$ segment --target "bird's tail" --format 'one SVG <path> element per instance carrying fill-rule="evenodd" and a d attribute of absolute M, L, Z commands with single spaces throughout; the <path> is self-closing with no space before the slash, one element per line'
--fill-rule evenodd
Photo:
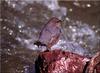
<path fill-rule="evenodd" d="M 37 47 L 42 46 L 46 46 L 46 44 L 43 44 L 43 43 L 39 41 L 35 41 L 34 44 L 35 45 L 39 46 Z"/>

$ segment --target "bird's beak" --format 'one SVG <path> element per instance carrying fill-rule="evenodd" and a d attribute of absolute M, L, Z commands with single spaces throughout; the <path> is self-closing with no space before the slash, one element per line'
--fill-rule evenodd
<path fill-rule="evenodd" d="M 57 23 L 61 23 L 63 21 L 59 20 L 58 19 Z"/>

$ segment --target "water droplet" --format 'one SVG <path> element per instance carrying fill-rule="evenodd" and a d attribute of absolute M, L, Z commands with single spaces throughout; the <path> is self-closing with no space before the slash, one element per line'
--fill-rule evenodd
<path fill-rule="evenodd" d="M 72 26 L 69 26 L 70 29 L 72 29 Z"/>
<path fill-rule="evenodd" d="M 20 3 L 23 5 L 25 5 L 25 2 L 23 1 Z"/>
<path fill-rule="evenodd" d="M 74 2 L 73 4 L 76 6 L 80 6 L 79 2 Z"/>
<path fill-rule="evenodd" d="M 98 33 L 98 30 L 94 31 L 97 33 Z"/>
<path fill-rule="evenodd" d="M 22 28 L 21 24 L 20 26 L 19 24 L 18 28 Z"/>
<path fill-rule="evenodd" d="M 66 19 L 67 21 L 71 21 L 70 20 L 67 16 Z"/>
<path fill-rule="evenodd" d="M 21 73 L 25 72 L 23 71 L 22 69 Z"/>
<path fill-rule="evenodd" d="M 4 19 L 4 21 L 9 21 L 6 19 Z"/>
<path fill-rule="evenodd" d="M 9 5 L 11 3 L 10 0 L 8 0 L 10 1 L 6 0 L 8 3 Z"/>
<path fill-rule="evenodd" d="M 79 41 L 79 44 L 83 44 L 83 41 Z"/>
<path fill-rule="evenodd" d="M 91 7 L 91 4 L 88 4 L 85 6 L 90 7 Z"/>
<path fill-rule="evenodd" d="M 74 10 L 71 8 L 68 10 L 71 12 Z"/>
<path fill-rule="evenodd" d="M 15 8 L 16 4 L 12 4 L 12 7 Z"/>
<path fill-rule="evenodd" d="M 22 12 L 23 13 L 24 13 L 23 9 Z"/>
<path fill-rule="evenodd" d="M 12 35 L 13 31 L 11 30 L 10 29 L 9 34 Z"/>
<path fill-rule="evenodd" d="M 7 60 L 4 62 L 7 63 L 9 61 Z"/>
<path fill-rule="evenodd" d="M 95 28 L 97 26 L 93 25 L 92 28 Z"/>
<path fill-rule="evenodd" d="M 10 51 L 10 49 L 6 49 L 9 51 Z"/>
<path fill-rule="evenodd" d="M 86 7 L 84 3 L 82 6 L 84 9 Z"/>
<path fill-rule="evenodd" d="M 72 31 L 75 32 L 76 32 L 76 29 L 73 28 Z"/>
<path fill-rule="evenodd" d="M 19 30 L 19 32 L 22 32 L 22 30 Z"/>
<path fill-rule="evenodd" d="M 6 26 L 4 26 L 3 29 L 6 29 Z"/>
<path fill-rule="evenodd" d="M 9 31 L 9 28 L 6 29 Z"/>
<path fill-rule="evenodd" d="M 30 8 L 30 11 L 32 11 L 32 8 Z"/>
<path fill-rule="evenodd" d="M 1 19 L 0 17 L 0 21 L 3 21 L 2 17 Z"/>

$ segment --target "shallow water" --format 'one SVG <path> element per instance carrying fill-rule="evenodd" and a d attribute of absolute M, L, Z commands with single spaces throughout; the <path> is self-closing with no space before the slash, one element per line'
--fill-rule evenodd
<path fill-rule="evenodd" d="M 63 35 L 57 44 L 52 47 L 52 50 L 56 48 L 57 49 L 62 49 L 62 50 L 74 52 L 81 55 L 88 56 L 92 56 L 98 51 L 100 51 L 100 2 L 96 1 L 72 1 L 60 1 L 58 2 L 57 0 L 45 1 L 47 0 L 42 1 L 28 0 L 7 0 L 3 0 L 0 2 L 1 10 L 1 16 L 0 21 L 2 25 L 1 26 L 1 40 L 0 38 L 1 44 L 1 72 L 4 73 L 27 73 L 30 71 L 28 70 L 33 71 L 34 62 L 40 52 L 44 50 L 35 46 L 33 43 L 38 39 L 38 35 L 42 28 L 51 17 L 55 16 L 61 19 L 61 20 L 65 19 L 64 20 L 62 27 L 62 31 Z"/>

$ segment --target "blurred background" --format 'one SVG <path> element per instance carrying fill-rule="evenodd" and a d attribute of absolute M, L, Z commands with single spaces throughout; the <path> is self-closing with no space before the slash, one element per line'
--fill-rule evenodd
<path fill-rule="evenodd" d="M 100 1 L 94 1 L 92 0 L 86 1 L 70 0 L 72 1 L 62 0 L 1 0 L 0 3 L 0 20 L 1 26 L 0 24 L 1 29 L 0 30 L 1 36 L 0 40 L 1 48 L 0 50 L 1 54 L 1 73 L 30 73 L 34 72 L 34 62 L 36 59 L 39 53 L 40 52 L 44 50 L 44 48 L 39 48 L 35 45 L 33 44 L 38 38 L 40 32 L 42 28 L 47 22 L 50 18 L 54 17 L 54 16 L 64 21 L 62 25 L 62 33 L 64 34 L 62 38 L 60 38 L 59 42 L 51 48 L 54 49 L 61 49 L 67 51 L 73 52 L 87 57 L 91 57 L 98 51 L 100 51 Z"/>

